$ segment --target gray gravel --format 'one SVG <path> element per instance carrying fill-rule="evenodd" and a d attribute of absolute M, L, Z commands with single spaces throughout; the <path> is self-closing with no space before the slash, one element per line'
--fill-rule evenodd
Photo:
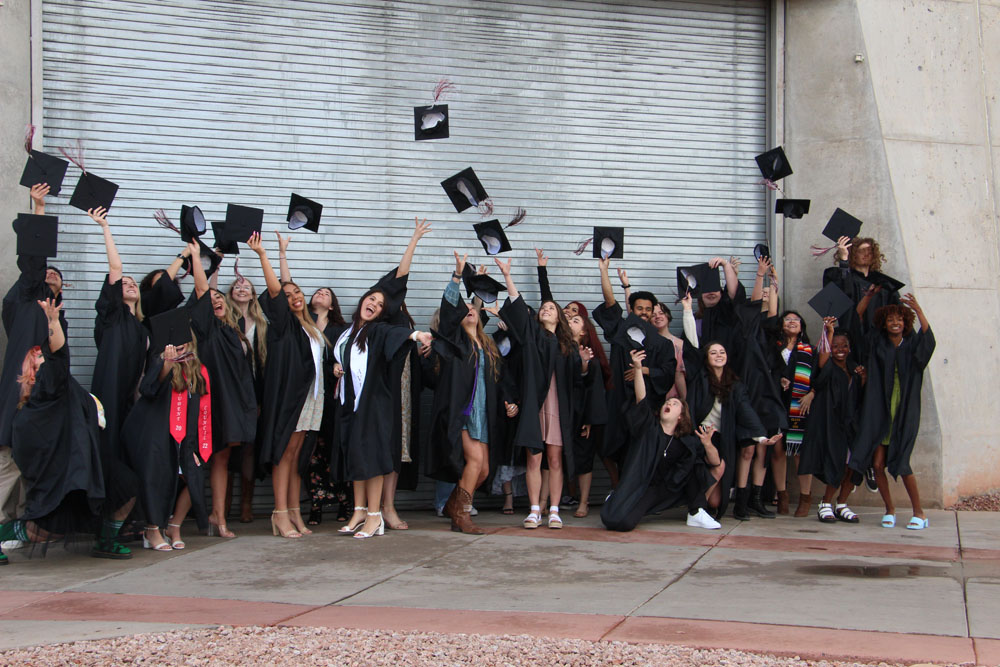
<path fill-rule="evenodd" d="M 499 666 L 544 665 L 586 666 L 593 665 L 718 665 L 729 667 L 772 665 L 783 667 L 818 666 L 851 666 L 857 663 L 806 660 L 753 654 L 731 650 L 706 650 L 677 646 L 544 639 L 527 636 L 500 636 L 372 631 L 316 628 L 248 627 L 221 627 L 214 629 L 149 634 L 35 647 L 0 652 L 1 665 L 175 665 L 196 666 L 221 665 L 386 665 L 391 667 L 454 665 L 495 665 Z"/>

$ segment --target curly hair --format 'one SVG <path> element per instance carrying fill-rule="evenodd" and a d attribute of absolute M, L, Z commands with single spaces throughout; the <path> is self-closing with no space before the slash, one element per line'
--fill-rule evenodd
<path fill-rule="evenodd" d="M 709 384 L 710 393 L 721 401 L 725 401 L 729 396 L 734 386 L 739 380 L 737 374 L 729 367 L 727 358 L 727 362 L 722 371 L 721 377 L 717 377 L 715 373 L 710 370 L 708 361 L 709 355 L 709 350 L 715 345 L 720 345 L 725 351 L 725 347 L 720 341 L 710 341 L 703 347 L 702 360 L 707 370 L 706 374 Z"/>
<path fill-rule="evenodd" d="M 872 257 L 869 269 L 875 271 L 881 271 L 882 264 L 885 260 L 885 256 L 881 251 L 878 242 L 874 239 L 870 237 L 856 237 L 851 242 L 851 246 L 848 250 L 848 262 L 851 269 L 857 266 L 857 253 L 860 247 L 865 244 L 869 245 L 871 249 Z"/>
<path fill-rule="evenodd" d="M 583 344 L 592 350 L 601 368 L 603 374 L 606 390 L 611 388 L 611 377 L 610 366 L 600 338 L 593 323 L 590 319 L 586 306 L 578 301 L 572 301 L 566 305 L 575 304 L 578 310 L 578 314 L 582 319 L 584 323 L 583 338 Z"/>
<path fill-rule="evenodd" d="M 886 322 L 889 317 L 895 315 L 902 317 L 904 324 L 903 337 L 909 336 L 913 332 L 916 315 L 911 309 L 899 304 L 890 304 L 877 309 L 873 317 L 873 324 L 879 330 L 885 332 Z"/>

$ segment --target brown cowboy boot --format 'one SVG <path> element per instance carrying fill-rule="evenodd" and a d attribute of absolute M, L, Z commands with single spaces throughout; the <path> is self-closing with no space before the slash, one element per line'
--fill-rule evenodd
<path fill-rule="evenodd" d="M 460 509 L 459 490 L 458 484 L 456 484 L 452 492 L 448 498 L 443 508 L 443 512 L 444 516 L 453 519 Z"/>
<path fill-rule="evenodd" d="M 470 514 L 473 504 L 473 500 L 471 494 L 457 486 L 458 494 L 458 502 L 455 513 L 452 519 L 451 530 L 455 532 L 461 532 L 466 534 L 481 535 L 486 534 L 485 530 L 477 526 L 471 521 Z"/>
<path fill-rule="evenodd" d="M 811 498 L 811 494 L 800 494 L 798 506 L 794 514 L 795 517 L 805 517 L 810 514 Z"/>
<path fill-rule="evenodd" d="M 789 514 L 789 496 L 787 490 L 777 492 L 777 507 L 776 512 L 781 515 L 785 515 Z"/>

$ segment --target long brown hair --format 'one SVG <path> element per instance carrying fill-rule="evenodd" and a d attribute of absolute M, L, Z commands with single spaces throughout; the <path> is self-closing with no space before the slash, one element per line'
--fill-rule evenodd
<path fill-rule="evenodd" d="M 870 237 L 856 237 L 851 242 L 851 246 L 848 250 L 848 263 L 851 268 L 855 268 L 857 262 L 857 258 L 856 254 L 861 245 L 867 244 L 871 247 L 872 258 L 869 267 L 870 270 L 881 271 L 882 262 L 886 259 L 884 255 L 881 251 L 878 242 L 874 239 Z"/>
<path fill-rule="evenodd" d="M 268 326 L 268 321 L 260 305 L 255 289 L 250 281 L 243 278 L 251 290 L 251 298 L 248 303 L 247 314 L 254 322 L 256 351 L 259 364 L 263 367 L 266 363 L 267 353 L 267 343 L 266 339 Z M 237 304 L 232 298 L 232 293 L 234 288 L 240 280 L 239 278 L 231 284 L 226 297 L 228 303 L 236 313 L 240 312 Z M 237 315 L 237 325 L 239 316 Z"/>
<path fill-rule="evenodd" d="M 578 349 L 578 345 L 573 338 L 572 332 L 569 327 L 567 319 L 562 309 L 556 301 L 552 300 L 545 300 L 540 304 L 536 318 L 540 318 L 540 312 L 543 306 L 551 302 L 555 308 L 557 315 L 557 319 L 556 328 L 554 334 L 559 346 L 560 352 L 563 356 L 568 356 Z"/>
<path fill-rule="evenodd" d="M 299 313 L 293 313 L 298 319 L 308 335 L 314 340 L 321 341 L 328 347 L 332 348 L 332 344 L 326 337 L 324 333 L 317 327 L 307 306 L 304 306 Z M 302 292 L 301 288 L 297 284 L 292 281 L 285 281 L 281 283 L 283 292 L 285 286 L 291 286 Z"/>
<path fill-rule="evenodd" d="M 222 319 L 224 324 L 234 329 L 243 345 L 249 350 L 252 346 L 239 325 L 239 312 L 224 294 L 216 288 L 209 288 L 210 297 L 213 293 L 218 294 L 222 297 L 225 308 L 224 315 Z"/>
<path fill-rule="evenodd" d="M 584 345 L 590 348 L 593 352 L 601 367 L 604 379 L 605 389 L 610 389 L 612 385 L 610 366 L 600 338 L 593 323 L 590 319 L 586 306 L 578 301 L 571 301 L 567 305 L 576 305 L 577 309 L 577 313 L 582 319 L 584 323 L 584 334 L 585 340 Z"/>
<path fill-rule="evenodd" d="M 693 422 L 687 402 L 679 399 L 682 406 L 681 412 L 674 430 L 673 435 L 677 437 L 682 437 L 690 434 L 694 431 Z M 667 398 L 664 402 L 671 400 L 671 398 Z"/>
<path fill-rule="evenodd" d="M 720 341 L 710 341 L 704 347 L 702 355 L 702 359 L 709 384 L 710 393 L 721 401 L 726 400 L 731 392 L 734 385 L 739 381 L 739 376 L 728 366 L 728 350 L 726 350 L 727 354 L 727 362 L 722 371 L 721 377 L 717 377 L 713 370 L 709 365 L 708 358 L 708 353 L 713 345 L 718 345 L 725 350 L 725 346 Z"/>
<path fill-rule="evenodd" d="M 187 343 L 187 351 L 190 356 L 180 364 L 174 364 L 171 370 L 171 385 L 173 390 L 179 392 L 189 392 L 195 395 L 204 395 L 208 389 L 201 373 L 202 364 L 198 356 L 197 339 L 192 331 L 192 340 Z"/>
<path fill-rule="evenodd" d="M 351 329 L 357 333 L 355 339 L 354 344 L 361 352 L 365 351 L 368 334 L 367 324 L 386 320 L 388 316 L 387 302 L 387 298 L 383 289 L 377 287 L 367 290 L 361 297 L 351 319 Z M 372 321 L 365 323 L 361 321 L 360 313 L 362 305 L 367 298 L 376 293 L 382 294 L 383 299 L 383 306 L 379 315 Z"/>
<path fill-rule="evenodd" d="M 477 312 L 475 340 L 473 342 L 470 360 L 474 358 L 477 354 L 475 343 L 478 342 L 479 346 L 483 349 L 491 367 L 491 370 L 494 381 L 499 380 L 500 368 L 502 357 L 492 337 L 486 334 L 483 325 L 482 319 Z M 465 327 L 461 327 L 463 334 L 468 335 L 464 328 Z M 473 306 L 469 306 L 470 310 L 474 310 Z"/>

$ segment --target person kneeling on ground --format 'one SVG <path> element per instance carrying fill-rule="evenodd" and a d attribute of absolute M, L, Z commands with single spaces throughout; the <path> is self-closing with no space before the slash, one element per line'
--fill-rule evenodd
<path fill-rule="evenodd" d="M 657 420 L 647 406 L 645 386 L 640 373 L 645 352 L 638 350 L 631 352 L 634 375 L 635 402 L 623 415 L 632 441 L 619 484 L 602 506 L 601 520 L 609 530 L 632 531 L 645 515 L 685 503 L 688 507 L 687 526 L 717 529 L 722 526 L 705 511 L 711 500 L 718 504 L 718 482 L 724 470 L 724 464 L 711 440 L 715 430 L 711 426 L 703 427 L 696 436 L 692 435 L 692 421 L 686 404 L 676 398 L 666 399 L 660 408 Z"/>

